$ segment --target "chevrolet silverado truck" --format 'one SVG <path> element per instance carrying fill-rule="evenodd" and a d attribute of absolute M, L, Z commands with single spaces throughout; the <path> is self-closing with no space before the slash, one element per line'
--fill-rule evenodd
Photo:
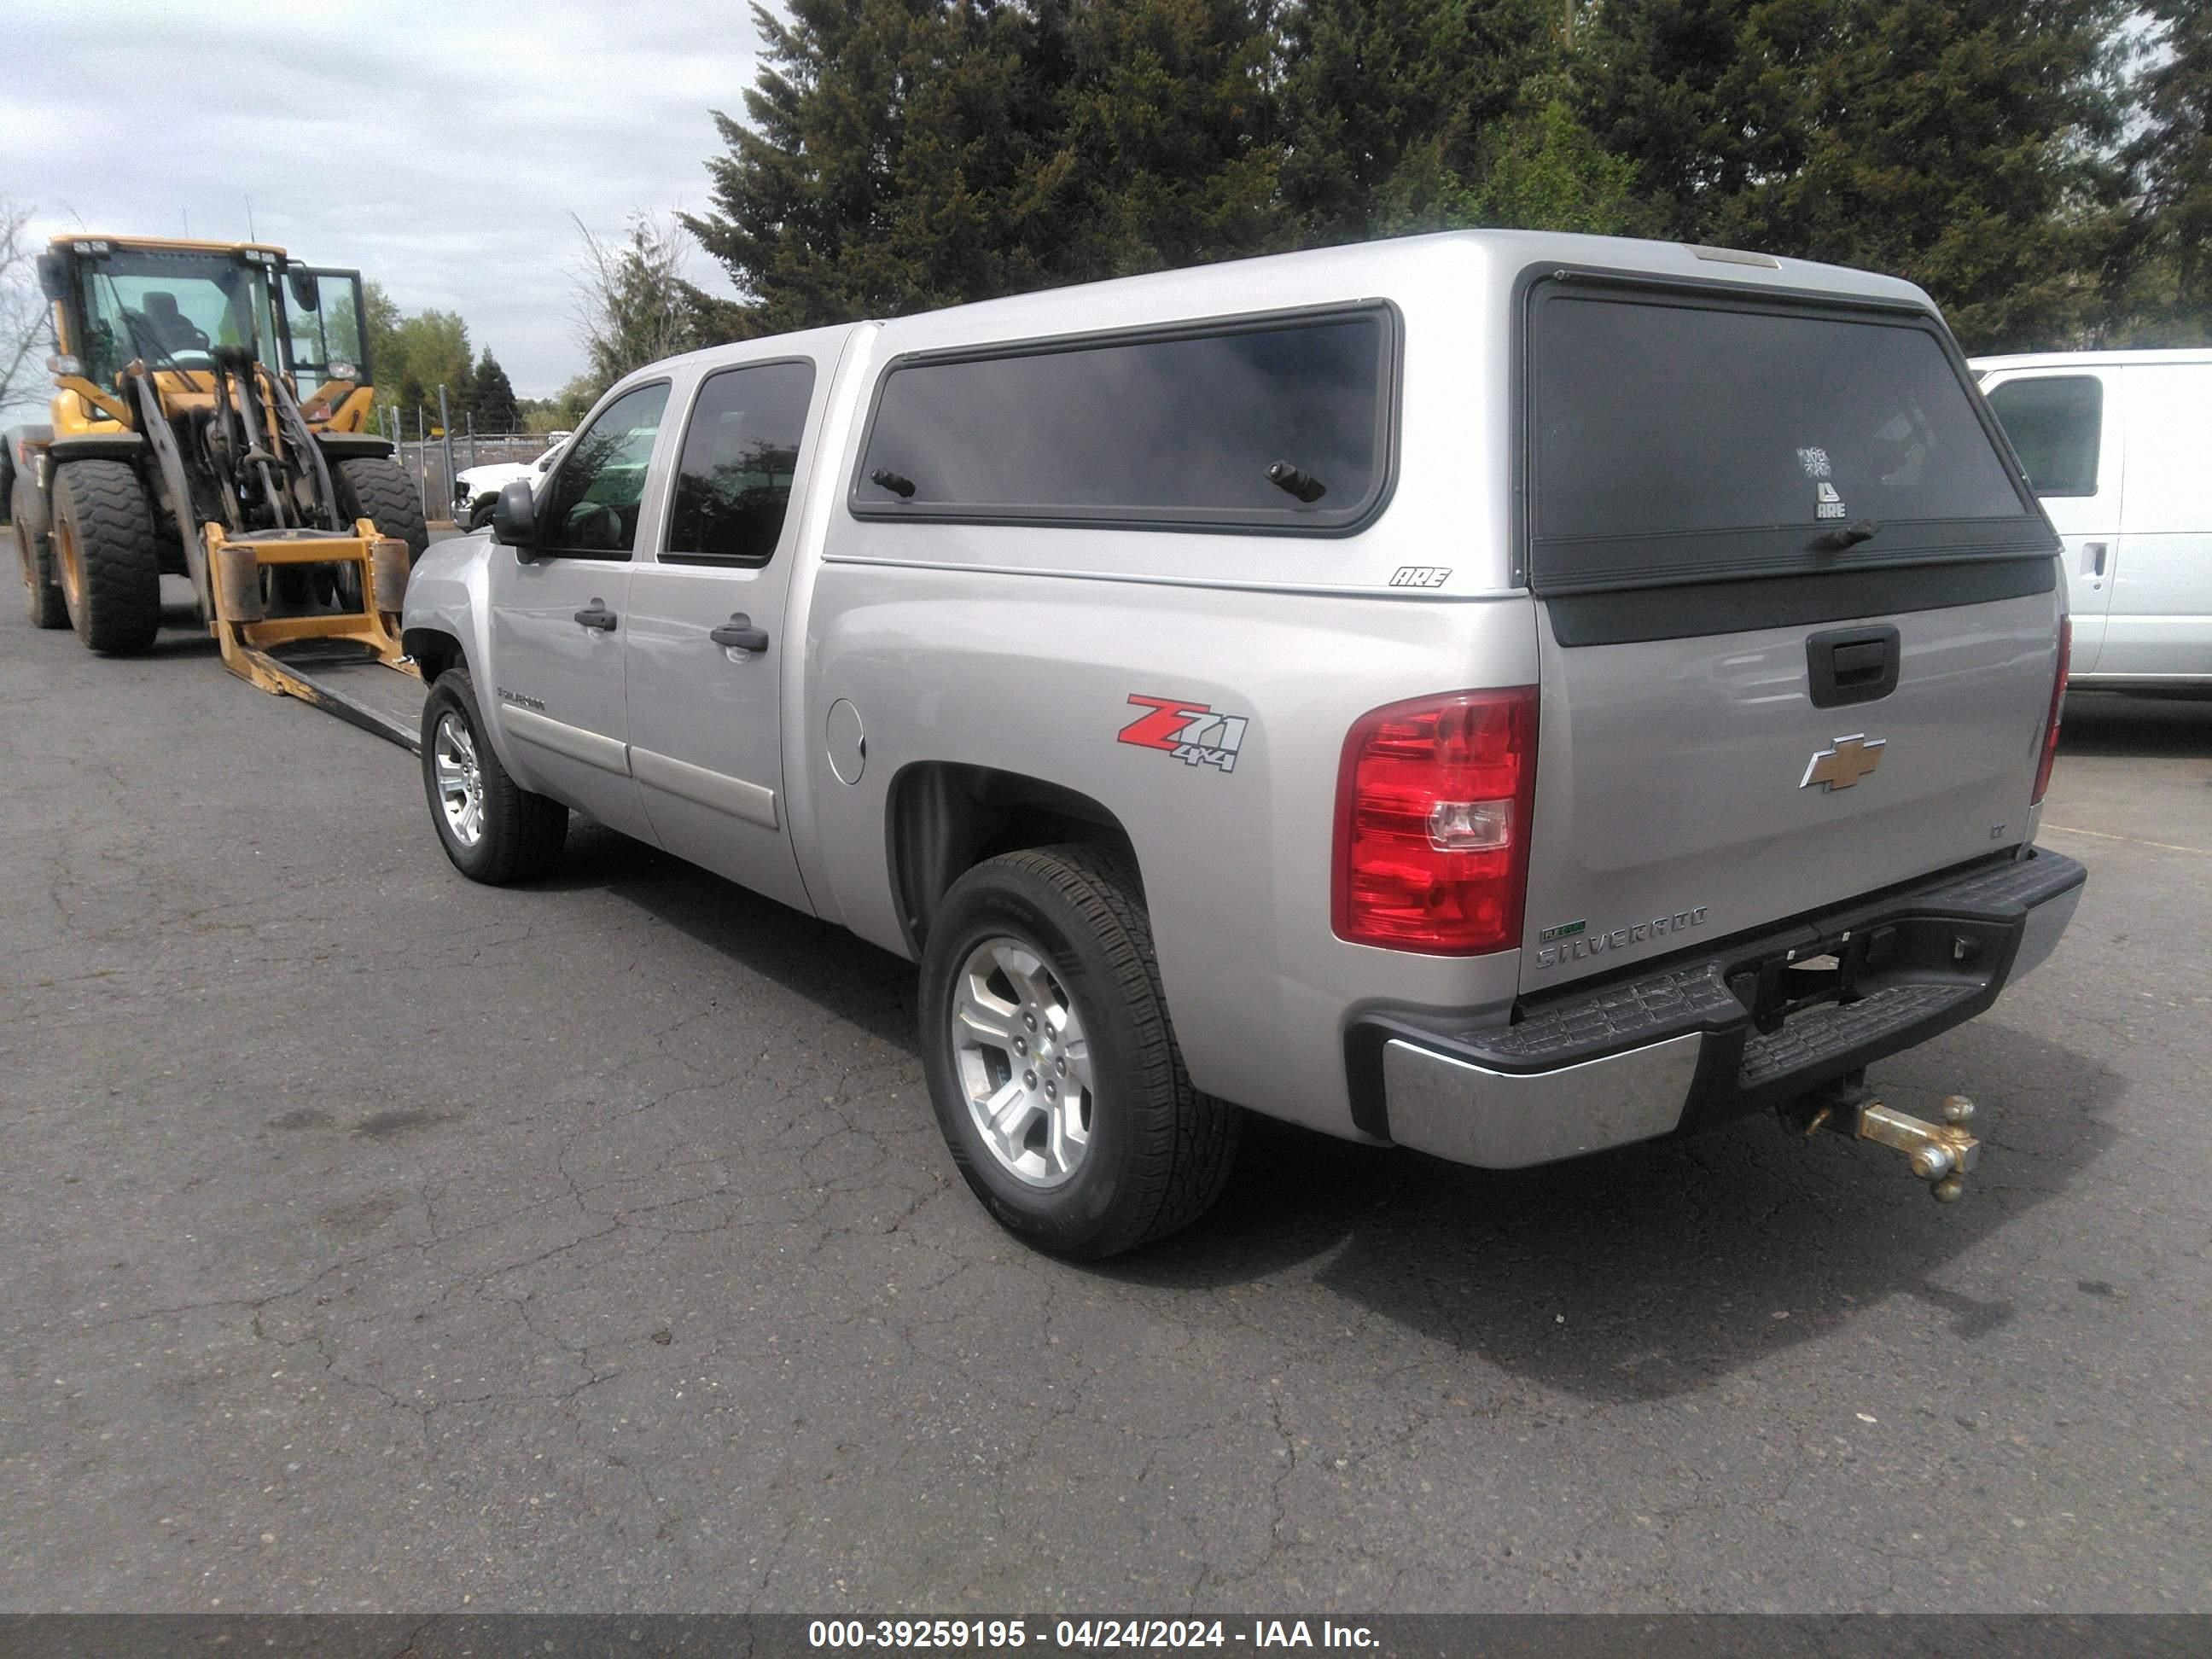
<path fill-rule="evenodd" d="M 2056 742 L 2069 633 L 2057 538 L 1931 301 L 1903 281 L 1735 251 L 1537 233 L 1467 232 L 1225 264 L 721 346 L 640 369 L 609 390 L 541 486 L 508 485 L 489 532 L 433 547 L 408 588 L 403 639 L 433 684 L 422 716 L 422 779 L 436 838 L 463 875 L 502 884 L 547 871 L 574 811 L 919 963 L 922 1065 L 951 1158 L 999 1221 L 1042 1248 L 1090 1257 L 1130 1248 L 1190 1221 L 1219 1191 L 1244 1109 L 1486 1168 L 1518 1168 L 1699 1128 L 1757 1109 L 1887 1143 L 1945 1198 L 1976 1156 L 1963 1096 L 1928 1121 L 1870 1100 L 1864 1068 L 1978 1013 L 2052 951 L 2082 890 L 2082 866 L 2034 845 Z"/>

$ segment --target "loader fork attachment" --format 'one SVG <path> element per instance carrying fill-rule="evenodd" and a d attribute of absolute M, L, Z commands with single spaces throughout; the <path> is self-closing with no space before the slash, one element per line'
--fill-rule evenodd
<path fill-rule="evenodd" d="M 410 554 L 404 540 L 380 536 L 372 522 L 363 518 L 345 532 L 301 529 L 232 536 L 213 520 L 201 526 L 216 597 L 215 631 L 226 668 L 266 691 L 300 698 L 410 750 L 420 747 L 417 733 L 319 678 L 309 665 L 279 655 L 289 647 L 319 647 L 326 658 L 331 650 L 420 678 L 398 637 L 398 614 L 409 571 Z M 259 577 L 263 566 L 353 564 L 362 603 L 358 611 L 270 618 L 265 613 Z"/>

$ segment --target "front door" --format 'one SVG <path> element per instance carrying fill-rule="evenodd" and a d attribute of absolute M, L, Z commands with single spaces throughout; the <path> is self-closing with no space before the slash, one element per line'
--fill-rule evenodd
<path fill-rule="evenodd" d="M 2077 370 L 2026 370 L 1992 375 L 1983 388 L 2020 458 L 2042 505 L 2064 542 L 2072 638 L 2070 671 L 2075 676 L 2098 671 L 2100 665 L 2113 590 L 2121 514 L 2123 447 L 2119 374 Z"/>
<path fill-rule="evenodd" d="M 811 911 L 792 847 L 786 808 L 780 718 L 785 663 L 803 647 L 786 632 L 786 599 L 794 555 L 787 508 L 806 453 L 808 416 L 817 374 L 811 360 L 787 359 L 726 368 L 702 380 L 685 428 L 667 520 L 656 561 L 635 568 L 626 634 L 632 769 L 657 838 L 669 851 L 795 908 Z"/>
<path fill-rule="evenodd" d="M 653 834 L 629 770 L 623 643 L 632 580 L 631 567 L 651 459 L 670 386 L 663 381 L 635 388 L 605 408 L 570 447 L 538 498 L 537 544 L 527 563 L 512 549 L 498 549 L 490 562 L 494 685 L 479 687 L 480 700 L 492 705 L 519 761 L 538 787 L 611 828 L 648 841 Z"/>

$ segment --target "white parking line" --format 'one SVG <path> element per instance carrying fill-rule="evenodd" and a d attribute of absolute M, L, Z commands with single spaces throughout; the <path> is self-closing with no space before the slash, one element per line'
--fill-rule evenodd
<path fill-rule="evenodd" d="M 2046 823 L 2040 826 L 2040 831 L 2087 836 L 2205 856 L 2212 856 L 2212 849 L 2177 845 L 2094 830 Z"/>

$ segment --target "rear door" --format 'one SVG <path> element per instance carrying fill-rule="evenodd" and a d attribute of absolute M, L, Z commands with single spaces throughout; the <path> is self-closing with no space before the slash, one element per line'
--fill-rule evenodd
<path fill-rule="evenodd" d="M 631 564 L 645 508 L 648 472 L 670 386 L 663 380 L 630 389 L 603 410 L 568 450 L 538 501 L 538 542 L 526 562 L 512 548 L 495 548 L 489 565 L 494 685 L 478 687 L 479 698 L 497 703 L 501 728 L 520 745 L 526 766 L 556 795 L 611 827 L 644 840 L 653 838 L 629 770 L 623 638 L 630 592 Z"/>
<path fill-rule="evenodd" d="M 792 357 L 720 369 L 701 380 L 685 425 L 662 544 L 653 562 L 639 565 L 634 578 L 626 644 L 632 768 L 659 841 L 672 852 L 796 908 L 811 910 L 792 847 L 784 796 L 779 691 L 786 654 L 803 648 L 785 626 L 795 526 L 786 514 L 798 471 L 811 458 L 807 417 L 820 374 L 812 358 Z"/>
<path fill-rule="evenodd" d="M 2063 538 L 2069 612 L 2073 620 L 2071 667 L 2075 675 L 2096 671 L 2106 637 L 2121 526 L 2126 422 L 2124 376 L 2116 369 L 2053 369 L 2001 370 L 1984 382 L 1983 389 L 2017 453 L 2045 511 Z"/>
<path fill-rule="evenodd" d="M 2212 678 L 2212 362 L 2197 363 L 2130 363 L 2121 373 L 2127 401 L 2126 499 L 2120 526 L 2105 647 L 2096 665 L 2100 673 L 2197 679 Z"/>
<path fill-rule="evenodd" d="M 1541 723 L 1522 962 L 1523 988 L 1534 990 L 1796 915 L 2016 844 L 2025 837 L 2062 602 L 2051 527 L 2022 486 L 1942 325 L 1921 312 L 1784 301 L 1722 290 L 1566 278 L 1531 289 L 1526 404 L 1530 585 L 1539 597 Z"/>

